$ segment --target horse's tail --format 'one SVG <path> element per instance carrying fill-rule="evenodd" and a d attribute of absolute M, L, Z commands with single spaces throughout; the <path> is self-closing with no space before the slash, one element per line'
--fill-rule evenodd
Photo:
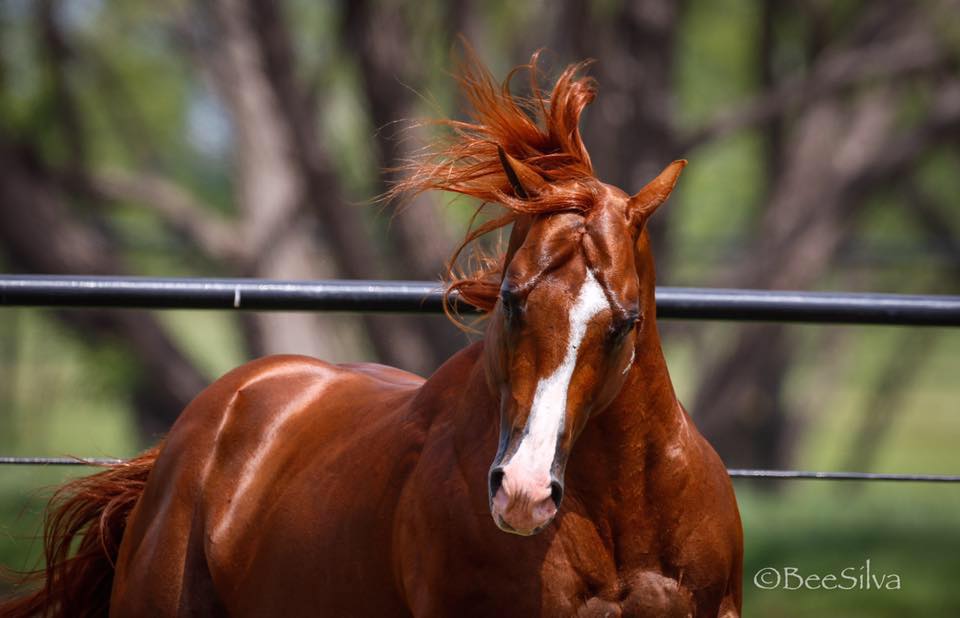
<path fill-rule="evenodd" d="M 128 517 L 142 493 L 159 451 L 157 446 L 127 461 L 109 465 L 105 471 L 70 481 L 55 492 L 47 508 L 44 525 L 44 544 L 45 566 L 22 576 L 21 585 L 37 586 L 36 590 L 23 596 L 0 603 L 0 615 L 5 618 L 36 616 L 107 616 L 116 560 Z"/>

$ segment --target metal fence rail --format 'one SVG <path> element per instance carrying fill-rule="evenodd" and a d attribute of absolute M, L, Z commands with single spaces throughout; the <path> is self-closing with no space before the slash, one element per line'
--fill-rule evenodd
<path fill-rule="evenodd" d="M 420 281 L 323 280 L 317 281 L 276 281 L 252 279 L 209 279 L 0 275 L 0 306 L 100 308 L 201 309 L 224 309 L 265 311 L 442 312 L 442 291 L 437 283 Z M 657 316 L 664 318 L 754 321 L 931 326 L 960 326 L 960 296 L 934 296 L 658 287 L 657 292 Z"/>
<path fill-rule="evenodd" d="M 442 291 L 437 283 L 418 281 L 368 281 L 364 280 L 278 281 L 251 279 L 210 279 L 17 275 L 0 275 L 0 307 L 138 308 L 143 309 L 222 309 L 262 311 L 323 311 L 437 313 L 442 311 Z M 747 321 L 928 326 L 960 326 L 960 296 L 930 296 L 658 287 L 656 292 L 657 316 L 663 318 Z M 755 479 L 879 481 L 960 483 L 960 475 L 781 470 L 729 469 L 730 477 Z M 0 456 L 0 465 L 109 465 L 123 462 L 119 459 L 101 458 Z"/>
<path fill-rule="evenodd" d="M 804 480 L 890 481 L 909 482 L 960 483 L 960 475 L 852 472 L 789 470 L 735 469 L 728 469 L 728 474 L 734 478 Z M 95 457 L 30 457 L 0 456 L 0 465 L 59 466 L 106 466 L 124 463 L 124 459 Z"/>

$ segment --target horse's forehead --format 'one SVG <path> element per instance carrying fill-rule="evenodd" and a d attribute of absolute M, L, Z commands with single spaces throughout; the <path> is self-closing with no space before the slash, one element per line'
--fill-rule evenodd
<path fill-rule="evenodd" d="M 610 191 L 611 195 L 601 195 L 594 209 L 587 213 L 561 212 L 537 218 L 531 225 L 521 248 L 515 255 L 507 270 L 507 278 L 513 283 L 522 285 L 525 279 L 541 277 L 547 271 L 557 274 L 569 267 L 578 272 L 584 270 L 578 266 L 585 256 L 591 269 L 603 269 L 609 265 L 610 255 L 623 253 L 629 257 L 632 242 L 621 204 L 626 198 L 621 199 Z"/>
<path fill-rule="evenodd" d="M 588 215 L 583 238 L 584 250 L 589 266 L 596 276 L 617 311 L 631 314 L 639 301 L 639 293 L 634 250 L 635 237 L 629 223 L 626 210 L 629 197 L 621 190 L 610 185 L 604 185 L 606 192 L 597 209 Z"/>
<path fill-rule="evenodd" d="M 514 275 L 529 270 L 536 272 L 557 261 L 567 259 L 578 252 L 584 228 L 584 220 L 581 215 L 570 212 L 562 212 L 540 217 L 532 223 L 522 246 L 509 270 L 514 271 Z"/>

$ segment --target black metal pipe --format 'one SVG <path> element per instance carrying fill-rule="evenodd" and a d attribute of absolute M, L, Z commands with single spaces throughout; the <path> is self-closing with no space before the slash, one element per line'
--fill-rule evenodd
<path fill-rule="evenodd" d="M 416 281 L 321 280 L 315 281 L 286 281 L 251 279 L 165 278 L 126 277 L 93 277 L 25 275 L 0 275 L 0 306 L 33 306 L 89 308 L 98 307 L 156 309 L 231 309 L 242 310 L 420 312 L 442 312 L 441 292 L 438 284 Z"/>
<path fill-rule="evenodd" d="M 960 482 L 960 475 L 911 474 L 848 472 L 785 470 L 728 469 L 729 475 L 734 478 L 769 479 L 782 480 L 837 480 L 870 481 L 927 482 L 952 483 Z M 35 465 L 50 466 L 76 465 L 103 466 L 122 463 L 123 459 L 109 458 L 42 457 L 33 456 L 29 457 L 0 456 L 0 465 Z"/>
<path fill-rule="evenodd" d="M 915 482 L 959 483 L 960 475 L 926 474 L 876 473 L 840 471 L 773 470 L 747 469 L 728 469 L 728 474 L 734 478 L 742 478 L 784 480 L 820 480 L 843 481 L 882 481 Z"/>
<path fill-rule="evenodd" d="M 104 466 L 123 463 L 123 459 L 108 458 L 54 457 L 32 456 L 17 457 L 15 456 L 0 456 L 0 465 L 8 465 L 69 466 L 73 465 L 78 466 Z"/>
<path fill-rule="evenodd" d="M 249 279 L 214 279 L 16 275 L 0 275 L 0 306 L 171 309 L 224 309 L 266 311 L 343 311 L 434 313 L 442 312 L 442 293 L 438 283 L 419 281 L 374 281 L 358 280 L 280 281 Z M 875 324 L 929 326 L 960 326 L 960 296 L 930 296 L 657 287 L 657 314 L 660 318 L 855 324 Z"/>

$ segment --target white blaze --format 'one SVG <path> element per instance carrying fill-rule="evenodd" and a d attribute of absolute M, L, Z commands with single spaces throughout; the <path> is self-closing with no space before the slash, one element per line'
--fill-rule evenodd
<path fill-rule="evenodd" d="M 518 448 L 508 464 L 504 466 L 507 482 L 522 484 L 526 482 L 549 484 L 549 472 L 554 459 L 560 430 L 564 421 L 569 386 L 578 356 L 578 351 L 590 322 L 601 311 L 609 306 L 606 296 L 590 269 L 580 289 L 576 300 L 569 314 L 569 332 L 566 353 L 561 363 L 552 374 L 540 380 L 536 389 L 527 423 L 526 433 L 522 439 Z"/>

